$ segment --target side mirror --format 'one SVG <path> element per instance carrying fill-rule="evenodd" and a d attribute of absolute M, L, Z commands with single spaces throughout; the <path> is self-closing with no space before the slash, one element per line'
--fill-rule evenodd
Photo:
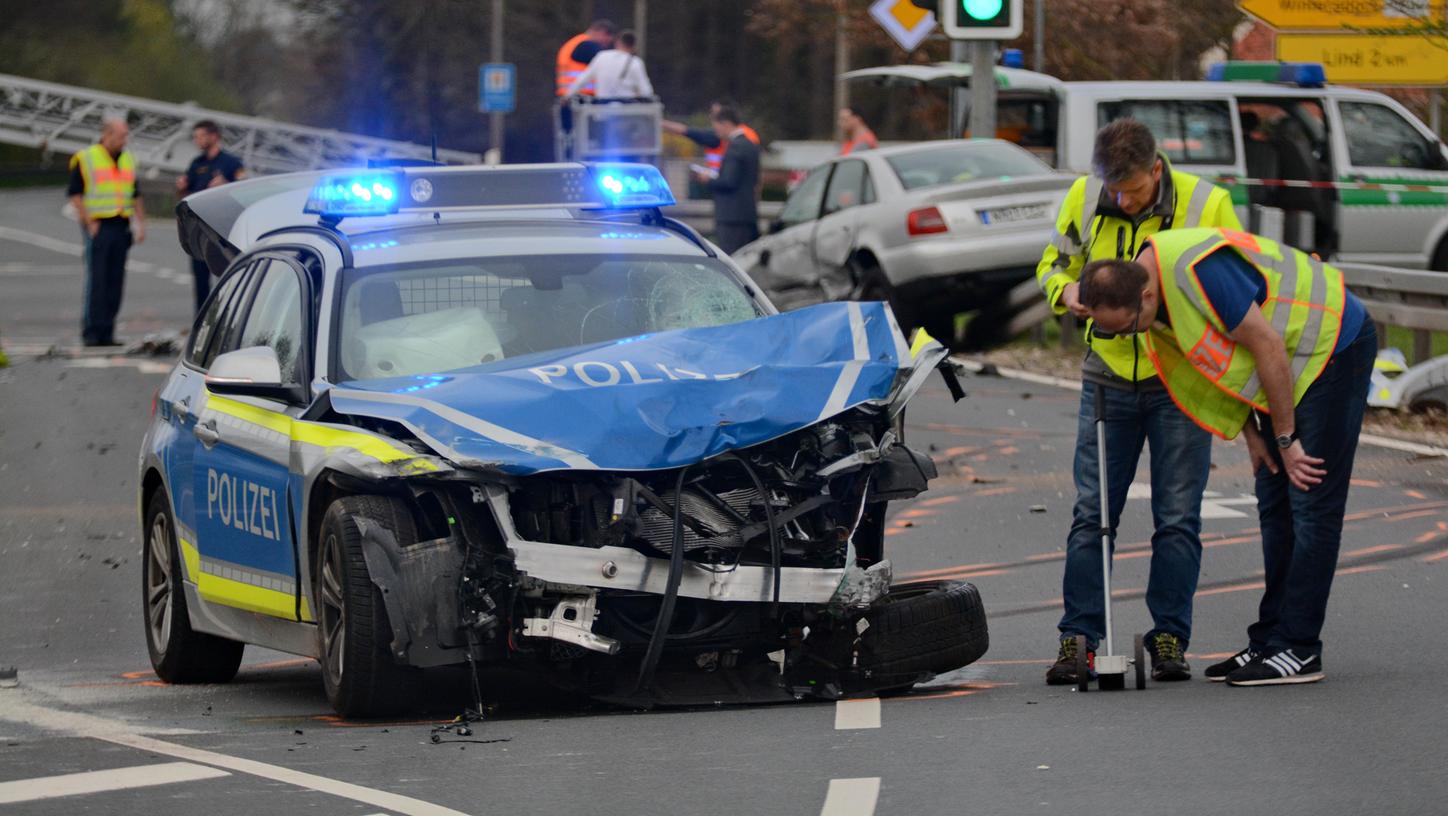
<path fill-rule="evenodd" d="M 215 358 L 205 378 L 206 388 L 213 393 L 222 395 L 256 397 L 292 403 L 302 403 L 305 399 L 305 392 L 300 385 L 282 385 L 279 360 L 274 349 L 264 346 L 259 346 L 227 352 Z"/>
<path fill-rule="evenodd" d="M 780 219 L 773 219 L 769 225 L 769 234 L 775 234 L 784 230 L 786 227 L 785 223 Z"/>

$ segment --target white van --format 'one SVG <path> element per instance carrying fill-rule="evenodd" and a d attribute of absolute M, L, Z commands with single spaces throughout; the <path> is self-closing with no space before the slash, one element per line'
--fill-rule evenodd
<path fill-rule="evenodd" d="M 1284 237 L 1293 244 L 1336 260 L 1448 271 L 1448 148 L 1403 106 L 1379 92 L 1325 85 L 1321 65 L 1297 63 L 1227 63 L 1213 67 L 1208 81 L 1162 82 L 1066 82 L 1035 72 L 997 68 L 999 92 L 997 136 L 1021 144 L 1058 168 L 1088 174 L 1095 131 L 1114 119 L 1131 116 L 1149 125 L 1176 168 L 1212 179 L 1230 190 L 1244 224 L 1266 232 L 1262 219 L 1283 215 Z M 943 63 L 932 66 L 891 66 L 850 71 L 843 77 L 892 85 L 916 83 L 948 87 L 969 83 L 969 66 Z"/>

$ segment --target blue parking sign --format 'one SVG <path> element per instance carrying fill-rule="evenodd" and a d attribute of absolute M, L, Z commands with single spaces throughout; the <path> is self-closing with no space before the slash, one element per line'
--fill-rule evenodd
<path fill-rule="evenodd" d="M 512 113 L 515 108 L 516 86 L 516 72 L 515 65 L 510 63 L 488 63 L 480 66 L 479 75 L 479 111 L 486 113 Z"/>

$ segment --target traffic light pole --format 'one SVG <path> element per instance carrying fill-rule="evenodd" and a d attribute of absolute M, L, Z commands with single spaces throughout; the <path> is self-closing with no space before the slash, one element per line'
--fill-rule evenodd
<path fill-rule="evenodd" d="M 995 78 L 995 54 L 997 42 L 988 40 L 977 40 L 972 43 L 973 52 L 972 59 L 970 132 L 973 138 L 994 138 L 996 131 L 997 84 Z"/>

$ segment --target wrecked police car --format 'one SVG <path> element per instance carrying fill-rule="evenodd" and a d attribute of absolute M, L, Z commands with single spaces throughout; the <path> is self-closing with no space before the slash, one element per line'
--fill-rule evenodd
<path fill-rule="evenodd" d="M 342 715 L 367 716 L 416 705 L 419 671 L 444 665 L 520 665 L 561 687 L 606 700 L 640 704 L 783 700 L 902 689 L 973 661 L 987 650 L 986 619 L 974 586 L 941 582 L 894 584 L 883 548 L 886 503 L 923 492 L 936 467 L 902 439 L 904 406 L 937 369 L 960 394 L 944 348 L 928 341 L 911 350 L 884 303 L 833 303 L 781 315 L 713 244 L 658 211 L 674 199 L 652 166 L 565 164 L 484 168 L 431 167 L 275 176 L 232 184 L 186 198 L 177 210 L 184 247 L 225 274 L 198 318 L 184 356 L 159 392 L 140 458 L 146 640 L 156 674 L 168 682 L 223 682 L 235 675 L 247 642 L 318 659 L 330 703 Z"/>

